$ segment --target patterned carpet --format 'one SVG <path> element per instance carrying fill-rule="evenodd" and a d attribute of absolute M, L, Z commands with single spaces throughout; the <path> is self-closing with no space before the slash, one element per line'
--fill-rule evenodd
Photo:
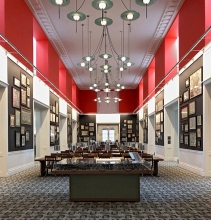
<path fill-rule="evenodd" d="M 176 163 L 170 162 L 159 162 L 159 169 L 160 177 L 155 177 L 147 176 L 141 177 L 141 202 L 136 203 L 122 202 L 80 202 L 72 203 L 68 201 L 68 188 L 69 180 L 67 176 L 61 177 L 38 177 L 39 173 L 39 165 L 28 170 L 7 178 L 0 178 L 0 219 L 60 219 L 112 219 L 163 219 L 167 220 L 178 219 L 193 220 L 211 219 L 211 178 L 205 178 L 179 168 Z"/>

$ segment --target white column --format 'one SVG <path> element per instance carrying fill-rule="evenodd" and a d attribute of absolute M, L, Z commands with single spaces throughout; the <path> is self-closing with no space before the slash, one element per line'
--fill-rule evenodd
<path fill-rule="evenodd" d="M 68 149 L 67 144 L 67 118 L 62 115 L 60 115 L 60 149 L 61 151 L 66 150 Z"/>

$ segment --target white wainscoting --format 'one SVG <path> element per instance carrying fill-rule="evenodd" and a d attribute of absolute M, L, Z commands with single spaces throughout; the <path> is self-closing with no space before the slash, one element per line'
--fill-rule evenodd
<path fill-rule="evenodd" d="M 155 145 L 155 154 L 156 156 L 161 158 L 164 159 L 164 150 L 165 152 L 164 146 L 159 145 Z"/>
<path fill-rule="evenodd" d="M 8 154 L 8 176 L 11 175 L 15 174 L 22 171 L 30 168 L 34 166 L 34 149 L 28 149 L 30 150 L 26 150 L 10 152 Z"/>
<path fill-rule="evenodd" d="M 179 151 L 179 167 L 183 168 L 195 173 L 203 176 L 204 175 L 203 166 L 203 152 L 201 151 L 197 151 L 185 149 L 180 148 Z"/>

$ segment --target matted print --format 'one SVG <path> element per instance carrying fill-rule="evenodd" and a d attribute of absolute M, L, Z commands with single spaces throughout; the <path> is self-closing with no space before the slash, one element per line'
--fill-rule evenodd
<path fill-rule="evenodd" d="M 202 79 L 202 68 L 199 69 L 194 73 L 190 76 L 190 99 L 191 99 L 201 94 L 202 94 L 202 83 L 201 85 Z"/>

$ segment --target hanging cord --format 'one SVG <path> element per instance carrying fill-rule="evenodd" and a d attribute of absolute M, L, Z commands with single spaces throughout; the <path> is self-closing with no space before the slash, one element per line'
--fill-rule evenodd
<path fill-rule="evenodd" d="M 84 45 L 83 40 L 84 42 L 83 30 L 84 24 L 82 24 L 82 57 L 84 57 Z M 82 68 L 82 72 L 84 75 L 84 68 Z"/>
<path fill-rule="evenodd" d="M 147 3 L 146 5 L 146 19 L 147 17 Z"/>
<path fill-rule="evenodd" d="M 85 0 L 84 0 L 82 4 L 79 8 L 79 9 L 76 10 L 77 13 L 81 8 L 85 2 Z"/>
<path fill-rule="evenodd" d="M 89 42 L 89 15 L 87 15 L 88 21 L 88 57 L 90 53 L 89 50 L 89 45 L 90 47 Z"/>
<path fill-rule="evenodd" d="M 128 56 L 130 59 L 130 24 L 128 24 Z M 130 65 L 129 67 L 129 75 L 130 73 Z"/>
<path fill-rule="evenodd" d="M 122 41 L 123 45 L 123 54 L 122 54 L 124 57 L 124 19 L 123 21 L 123 43 Z"/>
<path fill-rule="evenodd" d="M 76 34 L 77 32 L 77 19 L 76 21 Z M 76 1 L 76 13 L 77 11 L 77 0 Z"/>
<path fill-rule="evenodd" d="M 124 3 L 123 0 L 121 0 L 122 3 L 127 10 L 129 10 Z"/>

